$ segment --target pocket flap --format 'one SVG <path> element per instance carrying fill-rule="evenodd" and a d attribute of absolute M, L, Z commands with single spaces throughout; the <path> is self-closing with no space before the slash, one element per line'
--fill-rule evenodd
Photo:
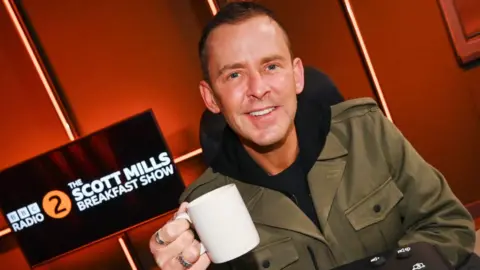
<path fill-rule="evenodd" d="M 273 270 L 282 269 L 295 262 L 300 258 L 292 239 L 289 236 L 288 238 L 284 238 L 257 248 L 252 252 L 241 258 L 234 263 L 236 269 L 266 269 Z"/>
<path fill-rule="evenodd" d="M 386 217 L 403 197 L 403 193 L 398 188 L 391 178 L 364 198 L 345 211 L 345 215 L 355 230 L 360 230 L 368 226 L 378 222 L 386 218 Z"/>

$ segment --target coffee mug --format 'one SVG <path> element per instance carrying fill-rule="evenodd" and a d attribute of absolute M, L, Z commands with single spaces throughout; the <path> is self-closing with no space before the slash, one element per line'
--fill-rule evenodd
<path fill-rule="evenodd" d="M 201 196 L 189 203 L 186 212 L 176 215 L 175 219 L 186 219 L 192 224 L 199 237 L 201 245 L 200 254 L 207 253 L 211 261 L 217 264 L 229 261 L 241 256 L 252 250 L 258 245 L 260 241 L 258 233 L 244 202 L 235 184 L 228 184 L 228 185 L 218 188 Z"/>

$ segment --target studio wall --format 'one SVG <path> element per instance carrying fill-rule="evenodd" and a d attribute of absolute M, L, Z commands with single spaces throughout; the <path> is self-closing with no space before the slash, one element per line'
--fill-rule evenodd
<path fill-rule="evenodd" d="M 475 139 L 480 137 L 480 66 L 478 61 L 466 66 L 459 65 L 437 0 L 419 1 L 412 0 L 389 2 L 350 0 L 351 5 L 378 79 L 394 122 L 423 157 L 444 174 L 453 190 L 464 204 L 479 200 L 476 190 L 480 187 L 476 171 L 478 164 L 476 157 L 480 152 L 480 143 Z M 364 63 L 358 44 L 342 1 L 317 1 L 313 0 L 291 1 L 258 0 L 273 9 L 286 28 L 292 41 L 294 52 L 308 65 L 312 65 L 323 70 L 332 78 L 346 98 L 352 98 L 364 96 L 374 96 L 375 91 L 369 81 L 368 68 Z"/>
<path fill-rule="evenodd" d="M 57 89 L 62 93 L 81 134 L 87 134 L 146 109 L 152 108 L 174 156 L 178 156 L 199 148 L 198 133 L 199 120 L 201 113 L 205 108 L 198 89 L 198 83 L 201 78 L 200 65 L 197 55 L 197 44 L 205 16 L 210 16 L 208 7 L 201 1 L 170 1 L 147 0 L 140 1 L 112 0 L 99 1 L 91 0 L 84 1 L 22 0 L 20 6 L 24 13 L 50 66 L 50 72 L 58 81 Z"/>
<path fill-rule="evenodd" d="M 479 200 L 480 179 L 478 175 L 478 156 L 480 152 L 480 70 L 479 61 L 464 67 L 459 64 L 437 0 L 418 1 L 414 0 L 394 1 L 350 0 L 386 98 L 395 123 L 424 158 L 444 174 L 454 192 L 465 204 Z"/>
<path fill-rule="evenodd" d="M 0 110 L 0 147 L 2 154 L 0 158 L 0 170 L 18 163 L 39 153 L 44 152 L 69 141 L 69 140 L 53 107 L 41 81 L 5 9 L 1 5 L 0 12 Z"/>

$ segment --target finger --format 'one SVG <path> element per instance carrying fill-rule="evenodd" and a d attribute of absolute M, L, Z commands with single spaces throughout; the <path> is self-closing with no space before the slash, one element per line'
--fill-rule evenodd
<path fill-rule="evenodd" d="M 183 219 L 177 219 L 179 220 L 174 220 L 165 224 L 163 228 L 158 231 L 158 237 L 162 240 L 167 243 L 171 243 L 172 242 L 179 237 L 182 233 L 186 231 L 190 228 L 190 224 L 187 220 Z"/>
<path fill-rule="evenodd" d="M 207 269 L 211 262 L 211 261 L 207 254 L 205 253 L 206 254 L 202 254 L 196 262 L 189 270 L 203 270 Z"/>
<path fill-rule="evenodd" d="M 178 259 L 179 258 L 174 258 L 170 260 L 162 265 L 159 264 L 160 268 L 160 269 L 165 270 L 185 270 L 186 268 L 186 267 L 182 265 Z M 158 265 L 158 262 L 157 263 Z"/>
<path fill-rule="evenodd" d="M 193 264 L 199 259 L 200 255 L 200 243 L 196 240 L 194 240 L 190 246 L 184 249 L 180 255 L 184 258 L 183 259 L 192 264 Z"/>
<path fill-rule="evenodd" d="M 171 220 L 166 223 L 162 229 L 158 231 L 160 239 L 165 242 L 169 243 L 174 241 L 178 236 L 189 228 L 190 228 L 190 225 L 188 221 L 184 219 L 179 219 L 177 220 L 175 219 L 177 215 L 186 212 L 188 206 L 188 202 L 183 202 L 179 207 L 176 213 L 173 215 Z"/>
<path fill-rule="evenodd" d="M 186 212 L 188 205 L 188 203 L 187 202 L 183 202 L 179 207 L 177 212 L 180 213 Z"/>
<path fill-rule="evenodd" d="M 158 242 L 157 239 L 159 237 L 162 242 L 164 241 L 162 237 L 161 239 L 162 236 L 160 236 L 160 232 L 163 229 L 160 229 L 160 230 L 154 233 L 150 238 L 149 242 L 149 246 L 151 253 L 159 252 L 157 251 L 160 250 L 164 248 L 169 244 L 168 242 L 164 242 L 163 244 Z M 157 232 L 158 234 L 159 236 L 157 236 Z"/>
<path fill-rule="evenodd" d="M 167 245 L 172 242 L 182 233 L 187 230 L 190 226 L 189 222 L 182 219 L 176 220 L 172 220 L 168 222 L 160 229 L 152 235 L 149 242 L 149 246 L 152 253 L 156 249 L 162 248 L 163 245 Z M 188 204 L 187 202 L 183 202 L 180 206 L 177 213 L 181 213 L 186 211 Z M 157 240 L 158 237 L 164 243 L 160 243 Z"/>
<path fill-rule="evenodd" d="M 197 263 L 200 257 L 199 255 L 200 253 L 200 244 L 198 241 L 194 240 L 190 246 L 183 250 L 184 251 L 180 254 L 170 262 L 166 264 L 169 268 L 167 269 L 183 269 L 188 268 L 188 265 L 192 265 L 190 269 L 194 267 Z M 208 257 L 206 257 L 207 262 L 200 262 L 197 267 L 197 269 L 201 269 L 204 270 L 209 265 L 209 261 L 210 261 Z M 187 264 L 186 265 L 181 262 L 182 261 Z"/>
<path fill-rule="evenodd" d="M 188 230 L 183 233 L 175 240 L 171 243 L 166 246 L 160 246 L 160 248 L 153 248 L 152 253 L 157 263 L 162 269 L 167 264 L 173 259 L 174 259 L 193 243 L 194 239 L 194 233 L 190 230 Z"/>
<path fill-rule="evenodd" d="M 175 258 L 163 263 L 161 263 L 157 261 L 157 265 L 163 270 L 185 270 L 185 267 L 181 265 L 177 258 Z"/>

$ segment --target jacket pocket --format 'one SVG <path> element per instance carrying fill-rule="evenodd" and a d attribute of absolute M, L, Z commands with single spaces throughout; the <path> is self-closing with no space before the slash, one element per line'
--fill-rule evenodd
<path fill-rule="evenodd" d="M 402 200 L 403 194 L 390 177 L 387 181 L 345 211 L 345 214 L 349 222 L 355 231 L 359 239 L 363 244 L 366 249 L 373 253 L 379 252 L 387 249 L 394 248 L 404 231 L 401 219 L 401 215 L 396 208 L 397 204 Z"/>
<path fill-rule="evenodd" d="M 284 269 L 299 260 L 299 255 L 291 237 L 286 237 L 256 248 L 255 250 L 231 262 L 233 269 L 262 269 L 277 270 Z"/>
<path fill-rule="evenodd" d="M 345 211 L 346 216 L 350 223 L 356 231 L 360 230 L 368 226 L 376 223 L 385 219 L 386 217 L 403 197 L 403 193 L 398 188 L 391 178 L 383 184 L 357 203 Z"/>

